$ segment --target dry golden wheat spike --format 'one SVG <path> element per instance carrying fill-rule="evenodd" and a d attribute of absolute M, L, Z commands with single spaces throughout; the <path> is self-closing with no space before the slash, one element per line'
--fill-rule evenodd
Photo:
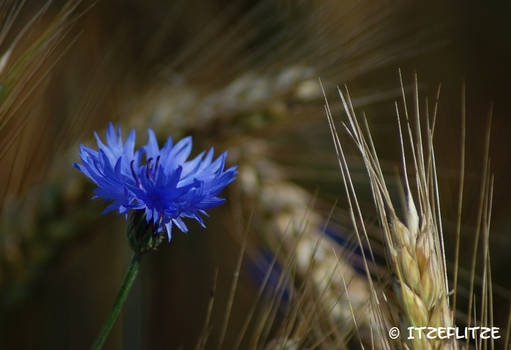
<path fill-rule="evenodd" d="M 413 128 L 406 107 L 406 96 L 402 87 L 405 119 L 405 133 L 409 142 L 409 148 L 405 150 L 398 103 L 396 107 L 404 175 L 402 184 L 405 194 L 406 202 L 401 215 L 405 219 L 400 219 L 392 202 L 378 158 L 367 121 L 359 122 L 347 89 L 339 92 L 348 121 L 342 125 L 354 141 L 368 173 L 372 194 L 382 228 L 388 259 L 388 267 L 395 276 L 394 292 L 397 300 L 397 315 L 389 315 L 384 306 L 388 299 L 382 297 L 381 283 L 371 283 L 372 277 L 366 273 L 371 284 L 373 304 L 381 327 L 378 331 L 383 340 L 381 345 L 382 349 L 391 346 L 386 331 L 401 321 L 402 334 L 409 327 L 454 327 L 453 312 L 449 303 L 449 292 L 441 218 L 433 141 L 433 132 L 436 115 L 436 107 L 431 122 L 428 114 L 425 131 L 421 130 L 422 123 L 419 116 L 418 86 L 416 77 L 414 102 L 415 118 Z M 370 245 L 361 211 L 358 205 L 348 166 L 330 109 L 327 102 L 326 110 L 350 207 L 353 222 L 358 233 L 360 245 Z M 431 339 L 417 336 L 413 338 L 401 337 L 402 341 L 394 343 L 404 348 L 419 349 L 458 349 L 459 345 L 455 339 Z M 407 172 L 405 154 L 412 154 L 414 174 L 411 178 L 415 181 L 412 193 Z"/>

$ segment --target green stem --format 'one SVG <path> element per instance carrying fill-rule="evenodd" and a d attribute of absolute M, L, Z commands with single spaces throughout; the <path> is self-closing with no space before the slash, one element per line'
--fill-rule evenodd
<path fill-rule="evenodd" d="M 116 320 L 125 301 L 133 283 L 136 277 L 138 271 L 140 260 L 140 255 L 134 254 L 131 260 L 130 265 L 123 282 L 118 293 L 114 304 L 111 311 L 100 332 L 95 342 L 91 348 L 93 350 L 97 350 L 101 349 L 112 327 Z"/>

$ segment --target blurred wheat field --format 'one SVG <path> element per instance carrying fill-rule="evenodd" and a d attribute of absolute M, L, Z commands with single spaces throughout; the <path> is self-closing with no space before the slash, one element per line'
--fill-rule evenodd
<path fill-rule="evenodd" d="M 228 204 L 211 212 L 206 231 L 193 224 L 189 235 L 175 234 L 171 243 L 144 258 L 140 274 L 123 313 L 105 345 L 110 349 L 180 349 L 301 349 L 378 348 L 370 339 L 376 327 L 368 303 L 372 292 L 364 271 L 363 254 L 369 254 L 368 245 L 359 248 L 324 108 L 325 96 L 337 123 L 345 113 L 335 86 L 347 84 L 357 115 L 366 114 L 390 195 L 398 212 L 402 210 L 401 155 L 394 103 L 402 100 L 398 69 L 402 68 L 406 95 L 413 101 L 413 72 L 418 72 L 421 111 L 432 114 L 437 104 L 434 138 L 436 163 L 449 289 L 453 287 L 458 208 L 461 126 L 461 115 L 466 111 L 465 171 L 455 323 L 466 325 L 470 300 L 472 258 L 483 174 L 486 126 L 491 112 L 490 167 L 494 186 L 489 243 L 491 271 L 477 262 L 476 277 L 490 271 L 493 324 L 505 331 L 509 315 L 509 194 L 509 121 L 507 108 L 510 52 L 506 23 L 510 8 L 506 2 L 433 2 L 427 3 L 314 0 L 300 1 L 89 1 L 22 2 L 13 0 L 0 3 L 0 181 L 1 205 L 0 234 L 0 349 L 64 348 L 89 348 L 110 307 L 130 257 L 123 218 L 110 214 L 101 217 L 102 202 L 89 200 L 92 187 L 70 165 L 77 159 L 79 142 L 92 145 L 92 130 L 101 133 L 110 120 L 121 123 L 124 132 L 134 126 L 139 144 L 146 141 L 145 129 L 152 127 L 161 142 L 168 137 L 194 136 L 194 151 L 209 146 L 230 151 L 228 162 L 239 166 L 238 180 L 224 193 Z M 385 244 L 364 163 L 347 133 L 339 132 L 375 258 L 369 269 L 375 279 L 392 281 L 394 275 L 385 264 Z M 475 311 L 480 319 L 481 300 L 489 300 L 482 277 L 474 281 Z M 505 340 L 494 343 L 495 348 L 505 348 Z M 322 93 L 318 78 L 322 81 L 327 96 Z"/>

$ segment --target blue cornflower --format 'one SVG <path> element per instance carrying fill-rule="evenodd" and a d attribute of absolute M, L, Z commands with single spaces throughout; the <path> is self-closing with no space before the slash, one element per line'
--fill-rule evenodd
<path fill-rule="evenodd" d="M 127 217 L 130 211 L 143 212 L 147 222 L 152 224 L 156 232 L 166 229 L 169 241 L 171 238 L 172 228 L 174 224 L 183 232 L 189 231 L 182 218 L 193 218 L 205 227 L 201 214 L 207 216 L 207 210 L 223 203 L 225 199 L 218 197 L 223 188 L 234 180 L 236 167 L 225 168 L 226 151 L 213 161 L 213 148 L 200 154 L 192 160 L 188 160 L 192 147 L 192 137 L 187 137 L 174 144 L 170 136 L 161 150 L 152 129 L 148 129 L 148 143 L 137 151 L 134 150 L 135 138 L 135 130 L 130 132 L 124 144 L 122 140 L 120 128 L 116 132 L 111 122 L 107 131 L 107 144 L 105 145 L 95 132 L 98 147 L 97 151 L 80 144 L 80 157 L 83 164 L 72 164 L 92 180 L 97 186 L 94 198 L 103 198 L 111 202 L 102 213 L 115 210 Z M 145 163 L 141 162 L 145 157 Z"/>

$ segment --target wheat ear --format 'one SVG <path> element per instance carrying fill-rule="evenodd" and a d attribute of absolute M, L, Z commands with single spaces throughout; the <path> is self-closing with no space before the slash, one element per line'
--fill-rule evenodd
<path fill-rule="evenodd" d="M 409 151 L 412 155 L 415 175 L 417 209 L 408 179 L 405 156 L 405 148 L 398 106 L 396 102 L 396 111 L 398 119 L 404 174 L 403 186 L 406 194 L 406 206 L 403 210 L 405 220 L 401 220 L 396 213 L 379 162 L 368 125 L 364 118 L 363 130 L 356 116 L 348 90 L 339 92 L 348 120 L 343 126 L 355 142 L 369 176 L 374 201 L 376 205 L 380 222 L 382 226 L 389 258 L 389 265 L 396 277 L 395 289 L 399 303 L 400 318 L 409 326 L 418 327 L 453 327 L 452 312 L 449 305 L 445 258 L 436 173 L 434 148 L 432 142 L 433 130 L 428 117 L 425 137 L 426 149 L 423 145 L 423 133 L 419 116 L 418 87 L 416 82 L 415 89 L 415 128 L 411 127 L 406 106 L 406 98 L 403 87 L 403 100 L 406 120 L 406 129 L 409 141 Z M 452 340 L 431 340 L 418 336 L 402 344 L 404 348 L 421 349 L 458 349 L 458 344 Z M 342 148 L 329 107 L 326 108 L 336 147 L 343 156 Z M 345 160 L 340 159 L 341 173 L 350 173 Z"/>

